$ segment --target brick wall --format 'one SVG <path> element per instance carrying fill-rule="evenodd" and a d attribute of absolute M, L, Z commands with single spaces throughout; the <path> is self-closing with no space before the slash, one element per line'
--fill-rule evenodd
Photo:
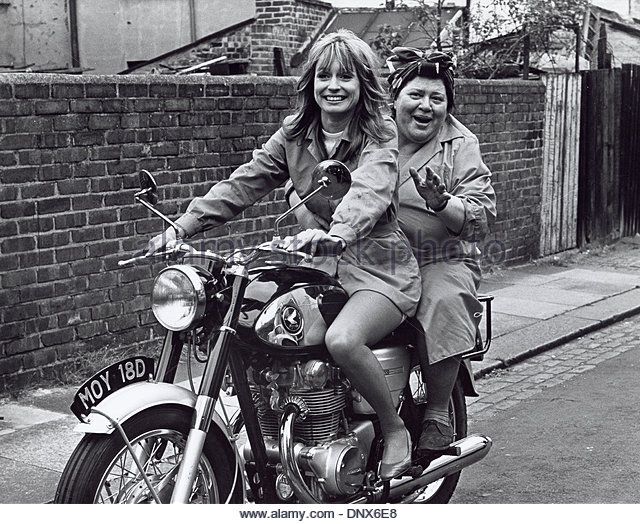
<path fill-rule="evenodd" d="M 539 255 L 544 106 L 545 90 L 543 83 L 517 80 L 504 80 L 484 81 L 456 80 L 456 116 L 479 138 L 483 159 L 492 171 L 492 180 L 497 196 L 497 209 L 498 217 L 486 242 L 484 252 L 486 262 L 498 264 L 524 262 Z"/>
<path fill-rule="evenodd" d="M 285 63 L 287 67 L 292 56 L 301 48 L 304 43 L 317 29 L 331 10 L 331 4 L 316 0 L 256 0 L 256 20 L 252 35 L 252 61 L 251 72 L 266 75 L 274 74 L 274 47 L 279 47 L 283 49 Z"/>
<path fill-rule="evenodd" d="M 153 346 L 157 327 L 149 309 L 148 296 L 153 275 L 151 266 L 119 269 L 116 262 L 143 248 L 150 237 L 163 225 L 133 200 L 140 168 L 157 173 L 163 212 L 176 217 L 194 196 L 204 194 L 214 181 L 224 179 L 273 133 L 294 104 L 295 79 L 266 77 L 85 76 L 0 74 L 0 390 L 9 384 L 19 386 L 53 376 L 59 367 L 80 354 L 106 347 Z M 544 89 L 540 83 L 459 81 L 457 115 L 479 136 L 488 166 L 493 170 L 500 215 L 491 237 L 494 262 L 522 261 L 537 255 L 539 232 L 542 124 Z M 246 245 L 269 238 L 274 215 L 285 209 L 280 188 L 229 225 L 214 232 L 218 246 L 240 237 Z"/>

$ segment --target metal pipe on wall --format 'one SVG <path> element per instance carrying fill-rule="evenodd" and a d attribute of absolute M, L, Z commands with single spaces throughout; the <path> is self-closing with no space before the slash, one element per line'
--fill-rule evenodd
<path fill-rule="evenodd" d="M 77 0 L 68 0 L 69 25 L 70 39 L 71 53 L 72 67 L 80 67 L 78 39 L 77 9 Z"/>

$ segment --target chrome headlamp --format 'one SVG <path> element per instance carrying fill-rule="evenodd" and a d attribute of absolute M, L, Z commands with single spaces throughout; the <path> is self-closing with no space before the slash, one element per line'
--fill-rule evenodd
<path fill-rule="evenodd" d="M 153 286 L 151 298 L 152 308 L 154 315 L 160 324 L 171 331 L 182 331 L 188 329 L 203 316 L 206 304 L 206 295 L 203 282 L 201 278 L 193 267 L 185 265 L 175 265 L 163 269 L 156 278 Z"/>

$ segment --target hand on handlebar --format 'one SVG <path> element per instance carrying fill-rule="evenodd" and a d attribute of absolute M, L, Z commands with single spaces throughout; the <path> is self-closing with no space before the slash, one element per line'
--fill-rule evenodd
<path fill-rule="evenodd" d="M 176 241 L 176 233 L 173 227 L 169 227 L 163 232 L 157 235 L 150 240 L 148 244 L 147 255 L 151 255 L 164 247 L 171 241 Z"/>
<path fill-rule="evenodd" d="M 327 254 L 337 254 L 341 253 L 345 246 L 345 242 L 342 238 L 330 235 L 319 229 L 308 229 L 296 235 L 286 237 L 282 242 L 282 248 L 288 251 L 300 251 L 308 253 L 312 256 L 317 255 L 319 250 Z"/>

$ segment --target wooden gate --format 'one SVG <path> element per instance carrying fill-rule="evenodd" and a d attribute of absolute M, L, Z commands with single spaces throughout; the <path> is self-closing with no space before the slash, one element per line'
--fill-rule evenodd
<path fill-rule="evenodd" d="M 541 220 L 540 255 L 545 256 L 576 247 L 579 153 L 581 93 L 581 79 L 579 74 L 549 74 L 542 77 L 546 87 L 545 116 L 545 123 L 543 141 L 543 174 L 541 194 Z"/>
<path fill-rule="evenodd" d="M 621 130 L 620 185 L 621 198 L 620 202 L 621 210 L 622 236 L 630 236 L 640 232 L 640 65 L 624 64 L 622 68 L 621 91 Z"/>
<path fill-rule="evenodd" d="M 605 69 L 582 72 L 582 89 L 578 210 L 578 242 L 580 246 L 593 242 L 606 242 L 619 238 L 621 233 L 620 208 L 620 185 L 621 129 L 620 125 L 621 111 L 621 89 L 622 69 Z"/>

